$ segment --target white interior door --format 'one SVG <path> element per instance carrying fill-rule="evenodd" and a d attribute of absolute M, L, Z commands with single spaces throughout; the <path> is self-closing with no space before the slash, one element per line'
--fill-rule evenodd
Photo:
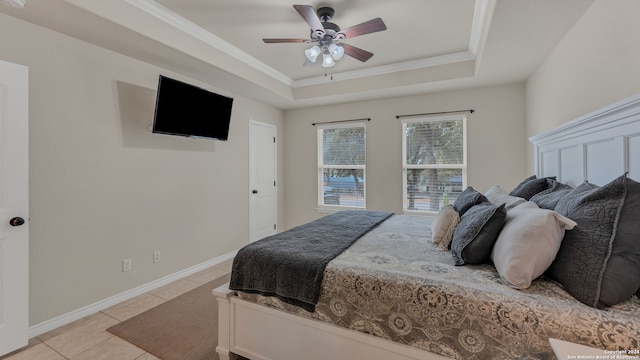
<path fill-rule="evenodd" d="M 249 203 L 250 217 L 250 243 L 262 238 L 276 233 L 277 216 L 276 157 L 276 128 L 275 126 L 254 121 L 250 121 L 249 132 L 249 162 L 250 166 L 249 173 L 250 199 Z"/>
<path fill-rule="evenodd" d="M 0 60 L 0 356 L 26 345 L 28 341 L 28 311 L 29 307 L 28 294 L 28 127 L 28 67 L 10 63 Z"/>

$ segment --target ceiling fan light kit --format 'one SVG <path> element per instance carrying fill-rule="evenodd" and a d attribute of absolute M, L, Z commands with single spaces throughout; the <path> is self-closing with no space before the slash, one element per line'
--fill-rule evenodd
<path fill-rule="evenodd" d="M 342 45 L 336 44 L 332 44 L 327 47 L 326 45 L 321 49 L 319 45 L 315 45 L 305 51 L 305 55 L 308 60 L 315 63 L 319 55 L 322 54 L 323 56 L 322 67 L 332 67 L 335 65 L 335 61 L 341 59 L 344 54 L 344 49 Z"/>
<path fill-rule="evenodd" d="M 305 51 L 305 55 L 309 61 L 314 62 L 315 62 L 317 58 L 322 52 L 321 48 L 317 45 L 314 45 L 314 46 L 306 50 Z"/>
<path fill-rule="evenodd" d="M 322 67 L 324 67 L 326 68 L 335 66 L 335 62 L 333 58 L 329 53 L 330 52 L 326 51 L 323 54 L 323 58 Z"/>
<path fill-rule="evenodd" d="M 330 53 L 334 60 L 339 60 L 343 57 L 344 53 L 344 48 L 342 45 L 338 44 L 331 44 L 328 48 L 329 53 Z"/>
<path fill-rule="evenodd" d="M 310 27 L 310 39 L 272 38 L 266 38 L 262 40 L 266 43 L 296 43 L 300 42 L 309 43 L 316 43 L 310 48 L 305 50 L 305 55 L 309 62 L 316 63 L 318 56 L 322 53 L 322 66 L 326 68 L 335 66 L 336 62 L 342 58 L 344 54 L 348 55 L 360 61 L 365 62 L 374 55 L 372 53 L 348 44 L 341 43 L 341 40 L 348 39 L 358 36 L 380 31 L 387 30 L 386 26 L 381 18 L 376 18 L 360 24 L 341 30 L 339 26 L 329 21 L 334 16 L 335 10 L 329 7 L 322 7 L 315 11 L 311 5 L 293 5 L 294 8 Z"/>

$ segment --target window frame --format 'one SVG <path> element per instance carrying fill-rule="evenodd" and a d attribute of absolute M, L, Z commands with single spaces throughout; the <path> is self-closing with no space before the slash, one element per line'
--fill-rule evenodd
<path fill-rule="evenodd" d="M 462 191 L 467 187 L 467 170 L 468 166 L 467 155 L 468 140 L 467 133 L 467 117 L 463 114 L 457 114 L 453 115 L 427 116 L 401 119 L 402 129 L 402 180 L 402 205 L 403 213 L 410 214 L 422 214 L 429 215 L 436 214 L 436 211 L 428 210 L 418 210 L 408 209 L 407 172 L 411 169 L 458 169 L 462 170 Z M 406 130 L 407 124 L 433 122 L 451 121 L 453 120 L 461 120 L 463 129 L 463 152 L 462 163 L 458 164 L 407 164 L 407 143 Z"/>
<path fill-rule="evenodd" d="M 367 185 L 366 176 L 366 167 L 367 157 L 366 150 L 367 146 L 366 135 L 366 122 L 362 121 L 338 124 L 334 123 L 330 124 L 319 124 L 317 130 L 317 167 L 318 171 L 317 176 L 317 211 L 322 212 L 332 212 L 351 209 L 356 210 L 362 210 L 366 209 L 366 189 Z M 339 129 L 341 128 L 363 128 L 364 132 L 364 138 L 365 158 L 364 165 L 324 165 L 323 153 L 324 149 L 323 134 L 325 130 Z M 353 169 L 362 170 L 363 174 L 363 193 L 362 206 L 355 206 L 327 204 L 324 203 L 324 178 L 323 174 L 325 169 Z"/>

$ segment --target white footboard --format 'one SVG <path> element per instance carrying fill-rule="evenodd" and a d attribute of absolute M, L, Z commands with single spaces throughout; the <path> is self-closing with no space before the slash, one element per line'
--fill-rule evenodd
<path fill-rule="evenodd" d="M 363 333 L 316 320 L 297 316 L 272 308 L 259 305 L 239 299 L 226 284 L 212 291 L 218 300 L 218 345 L 216 350 L 222 360 L 234 359 L 233 354 L 238 354 L 253 360 L 297 360 L 301 359 L 316 360 L 336 359 L 401 360 L 446 360 L 447 358 L 412 347 Z"/>
<path fill-rule="evenodd" d="M 230 353 L 231 343 L 230 338 L 231 330 L 230 298 L 233 296 L 234 292 L 228 289 L 228 283 L 227 283 L 213 290 L 213 295 L 217 298 L 218 304 L 218 344 L 215 351 L 219 354 L 220 360 L 229 360 L 232 354 Z"/>

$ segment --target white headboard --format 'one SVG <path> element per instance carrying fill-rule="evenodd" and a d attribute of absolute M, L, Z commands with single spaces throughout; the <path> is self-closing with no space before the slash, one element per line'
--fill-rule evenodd
<path fill-rule="evenodd" d="M 603 185 L 626 172 L 636 181 L 640 181 L 640 94 L 631 97 L 608 106 L 529 139 L 534 145 L 534 158 L 535 172 L 538 177 L 557 176 L 559 181 L 575 187 L 586 180 L 597 185 Z"/>

